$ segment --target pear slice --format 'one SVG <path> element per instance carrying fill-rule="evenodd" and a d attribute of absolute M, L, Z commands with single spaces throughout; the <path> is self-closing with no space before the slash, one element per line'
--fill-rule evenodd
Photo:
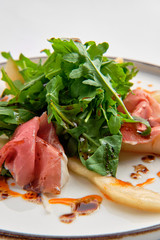
<path fill-rule="evenodd" d="M 5 70 L 9 77 L 12 81 L 19 80 L 23 83 L 24 83 L 24 80 L 22 76 L 19 72 L 19 70 L 15 62 L 12 58 L 9 58 L 6 64 L 5 69 Z"/>
<path fill-rule="evenodd" d="M 85 168 L 78 159 L 74 158 L 70 158 L 69 161 L 68 165 L 70 170 L 81 176 L 85 177 L 95 184 L 100 190 L 108 199 L 112 200 L 117 203 L 121 204 L 134 208 L 140 209 L 146 211 L 156 212 L 160 212 L 160 194 L 143 188 L 143 187 L 134 186 L 130 183 L 122 181 L 113 177 L 107 176 L 102 176 Z"/>

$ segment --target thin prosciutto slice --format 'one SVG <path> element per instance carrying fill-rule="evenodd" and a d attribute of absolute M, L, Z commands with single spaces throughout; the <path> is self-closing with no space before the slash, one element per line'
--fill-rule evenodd
<path fill-rule="evenodd" d="M 57 148 L 63 152 L 64 152 L 64 150 L 62 146 L 59 141 L 58 137 L 56 133 L 56 131 L 52 123 L 49 124 L 47 119 L 47 115 L 45 112 L 40 118 L 40 126 L 38 132 L 38 136 L 56 148 Z"/>
<path fill-rule="evenodd" d="M 150 136 L 144 137 L 139 133 L 145 130 L 145 126 L 142 124 L 135 124 L 127 123 L 123 124 L 121 128 L 121 132 L 123 137 L 122 150 L 141 152 L 146 152 L 160 154 L 160 150 L 159 146 L 160 140 L 160 105 L 150 94 L 145 91 L 139 89 L 135 89 L 133 92 L 129 93 L 125 100 L 124 99 L 124 103 L 126 107 L 131 114 L 133 116 L 137 116 L 146 119 L 150 124 L 151 128 L 151 132 Z"/>
<path fill-rule="evenodd" d="M 35 159 L 35 155 L 36 137 L 39 127 L 39 125 L 40 121 L 38 117 L 36 117 L 22 125 L 17 128 L 12 138 L 12 140 L 5 144 L 3 148 L 0 151 L 0 167 L 5 161 L 5 166 L 11 173 L 15 180 L 20 186 L 24 186 L 27 183 L 32 181 L 34 177 Z"/>
<path fill-rule="evenodd" d="M 61 179 L 61 170 L 60 172 L 61 166 L 61 159 L 63 156 L 61 152 L 57 149 L 53 147 L 45 141 L 42 139 L 38 137 L 36 137 L 36 146 L 35 167 L 35 176 L 32 182 L 24 187 L 27 190 L 31 190 L 37 192 L 44 192 L 49 193 L 54 191 L 55 195 L 56 194 L 60 193 L 61 183 L 60 185 Z"/>
<path fill-rule="evenodd" d="M 41 193 L 51 193 L 56 194 L 60 193 L 62 187 L 68 179 L 67 158 L 65 154 L 62 146 L 59 141 L 52 123 L 48 124 L 47 118 L 47 114 L 45 112 L 40 118 L 36 117 L 18 127 L 15 132 L 12 139 L 6 144 L 3 147 L 0 151 L 0 166 L 4 163 L 6 168 L 10 171 L 17 184 L 27 190 L 30 190 Z"/>

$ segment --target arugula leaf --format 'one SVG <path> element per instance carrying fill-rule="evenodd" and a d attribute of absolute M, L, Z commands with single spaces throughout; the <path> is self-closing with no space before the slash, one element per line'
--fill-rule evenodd
<path fill-rule="evenodd" d="M 135 116 L 133 116 L 134 120 L 137 122 L 144 124 L 146 126 L 146 130 L 145 130 L 139 133 L 143 136 L 147 136 L 150 135 L 151 131 L 151 127 L 148 121 L 142 118 Z"/>
<path fill-rule="evenodd" d="M 44 64 L 43 66 L 43 70 L 45 74 L 45 77 L 49 79 L 51 79 L 55 76 L 59 74 L 61 71 L 62 56 L 59 54 L 57 54 L 57 55 L 53 53 L 54 54 L 51 54 Z"/>
<path fill-rule="evenodd" d="M 107 172 L 106 171 L 106 157 L 107 159 L 106 146 L 104 145 L 102 145 L 98 147 L 92 156 L 85 160 L 84 161 L 84 157 L 82 153 L 80 153 L 80 158 L 82 162 L 89 170 L 94 171 L 104 176 L 105 176 Z"/>
<path fill-rule="evenodd" d="M 121 149 L 122 136 L 120 135 L 111 135 L 113 136 L 108 136 L 102 139 L 100 139 L 101 144 L 105 145 L 107 148 L 107 162 L 108 160 L 107 168 L 108 172 L 112 174 L 110 175 L 116 176 L 116 172 L 118 165 L 119 158 L 119 154 Z"/>
<path fill-rule="evenodd" d="M 131 63 L 128 63 L 128 65 L 125 65 L 125 70 L 124 68 L 124 64 L 122 65 L 110 60 L 106 60 L 108 61 L 103 62 L 101 69 L 101 70 L 104 75 L 108 75 L 110 76 L 110 80 L 112 84 L 113 87 L 116 91 L 121 97 L 123 100 L 126 96 L 126 95 L 130 88 L 130 87 L 134 84 L 129 81 L 130 80 L 127 74 L 126 73 L 126 66 L 131 65 Z M 133 69 L 132 76 L 135 75 L 136 75 L 137 71 L 134 67 Z"/>
<path fill-rule="evenodd" d="M 48 102 L 52 101 L 58 103 L 59 103 L 59 97 L 58 99 L 59 93 L 59 91 L 63 89 L 64 88 L 62 80 L 62 79 L 59 75 L 57 76 L 50 80 L 50 81 L 46 86 L 47 93 L 46 97 Z"/>
<path fill-rule="evenodd" d="M 85 43 L 85 44 L 88 49 L 89 46 L 88 52 L 91 59 L 94 60 L 96 58 L 100 58 L 101 60 L 102 55 L 107 51 L 109 47 L 108 43 L 105 42 L 97 45 L 96 44 L 95 42 L 87 42 L 89 43 Z"/>
<path fill-rule="evenodd" d="M 19 94 L 19 90 L 15 85 L 14 83 L 9 77 L 3 68 L 1 69 L 2 75 L 2 80 L 6 82 L 8 85 L 10 89 L 9 88 L 7 93 L 8 95 L 11 94 L 15 96 Z M 2 97 L 4 95 L 3 93 Z"/>
<path fill-rule="evenodd" d="M 42 53 L 44 52 L 48 57 L 51 55 L 51 51 L 48 49 L 45 49 L 41 50 L 41 54 Z"/>
<path fill-rule="evenodd" d="M 112 114 L 108 122 L 108 126 L 111 133 L 111 134 L 115 135 L 113 134 L 118 134 L 119 130 L 121 126 L 121 122 L 120 118 L 116 115 L 115 116 L 113 115 Z"/>
<path fill-rule="evenodd" d="M 10 58 L 12 58 L 11 53 L 9 52 L 1 52 L 1 55 L 8 60 Z"/>
<path fill-rule="evenodd" d="M 77 53 L 72 52 L 74 53 L 70 53 L 63 56 L 63 59 L 68 62 L 73 63 L 77 63 L 79 59 L 79 54 Z"/>

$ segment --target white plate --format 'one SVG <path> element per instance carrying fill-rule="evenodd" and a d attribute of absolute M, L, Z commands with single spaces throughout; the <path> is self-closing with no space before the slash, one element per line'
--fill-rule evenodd
<path fill-rule="evenodd" d="M 157 239 L 160 234 L 160 214 L 144 212 L 119 205 L 106 199 L 96 187 L 87 180 L 71 173 L 70 179 L 63 189 L 60 197 L 66 197 L 79 198 L 92 194 L 97 194 L 103 197 L 103 200 L 99 210 L 88 216 L 80 216 L 72 224 L 65 224 L 59 221 L 59 215 L 70 212 L 70 208 L 63 205 L 51 205 L 52 213 L 47 213 L 42 205 L 37 205 L 18 198 L 8 199 L 0 202 L 0 237 L 4 236 L 9 238 L 16 237 L 28 239 L 46 238 L 47 239 L 56 238 L 83 239 L 87 238 L 102 239 L 117 239 L 122 237 L 126 239 Z M 160 172 L 160 157 L 156 157 L 156 160 L 151 163 L 143 163 L 141 158 L 145 154 L 121 153 L 120 159 L 120 163 L 118 168 L 117 177 L 123 180 L 132 182 L 135 185 L 151 177 L 156 178 L 155 182 L 150 185 L 147 185 L 146 188 L 160 192 L 160 178 L 156 175 L 159 170 Z M 135 84 L 134 87 L 142 87 L 149 90 L 160 89 L 160 68 L 153 65 L 134 61 L 140 71 L 134 80 Z M 143 177 L 139 180 L 132 180 L 130 175 L 134 170 L 133 166 L 140 163 L 144 164 L 149 170 L 148 174 L 143 174 Z M 0 87 L 2 90 L 2 82 L 0 82 Z"/>

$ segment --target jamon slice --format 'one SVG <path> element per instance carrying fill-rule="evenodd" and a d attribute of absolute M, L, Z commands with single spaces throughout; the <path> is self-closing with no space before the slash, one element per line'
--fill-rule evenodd
<path fill-rule="evenodd" d="M 5 144 L 1 150 L 0 151 L 0 167 L 5 161 L 5 166 L 11 173 L 13 177 L 19 186 L 20 185 L 22 187 L 33 180 L 34 179 L 35 159 L 35 150 L 36 138 L 37 132 L 39 128 L 39 123 L 40 121 L 38 117 L 36 117 L 31 120 L 18 127 L 15 132 L 13 136 L 12 140 Z"/>
<path fill-rule="evenodd" d="M 133 124 L 127 123 L 123 124 L 121 128 L 121 132 L 123 137 L 122 150 L 141 152 L 144 152 L 160 154 L 159 142 L 160 140 L 160 104 L 148 93 L 142 90 L 138 89 L 136 89 L 131 94 L 130 92 L 124 101 L 124 103 L 126 107 L 131 114 L 133 116 L 137 116 L 145 119 L 148 120 L 152 128 L 150 136 L 144 137 L 139 132 L 144 130 L 145 126 L 141 124 Z"/>
<path fill-rule="evenodd" d="M 57 134 L 56 136 L 56 131 L 52 123 L 49 124 L 48 121 L 46 111 L 45 114 L 44 112 L 40 118 L 40 127 L 37 135 L 48 143 L 50 144 L 61 151 L 64 152 L 63 146 L 60 144 Z"/>
<path fill-rule="evenodd" d="M 55 195 L 56 193 L 60 193 L 61 181 L 61 170 L 60 172 L 61 166 L 61 159 L 63 155 L 62 154 L 59 150 L 53 147 L 45 141 L 42 139 L 38 137 L 36 137 L 36 146 L 35 167 L 35 176 L 33 182 L 31 182 L 28 186 L 24 186 L 26 190 L 30 190 L 38 192 L 48 193 L 53 192 L 53 188 L 54 190 Z"/>
<path fill-rule="evenodd" d="M 56 136 L 56 131 L 52 123 L 49 124 L 46 112 L 45 113 L 44 112 L 40 118 L 40 127 L 38 132 L 37 135 L 44 140 L 49 144 L 51 144 L 54 148 L 58 149 L 58 153 L 60 150 L 61 156 L 61 160 L 62 158 L 61 165 L 61 186 L 62 188 L 67 181 L 69 176 L 67 166 L 68 161 L 67 157 L 64 152 L 63 146 L 60 144 L 57 134 Z"/>
<path fill-rule="evenodd" d="M 11 173 L 18 184 L 25 189 L 43 193 L 53 193 L 55 194 L 60 193 L 61 187 L 65 184 L 68 179 L 67 159 L 64 153 L 63 148 L 60 143 L 56 134 L 54 127 L 52 123 L 48 124 L 47 118 L 47 114 L 45 112 L 40 118 L 36 117 L 18 127 L 15 132 L 11 141 L 8 142 L 0 151 L 0 167 L 4 161 L 6 169 L 7 167 Z"/>

